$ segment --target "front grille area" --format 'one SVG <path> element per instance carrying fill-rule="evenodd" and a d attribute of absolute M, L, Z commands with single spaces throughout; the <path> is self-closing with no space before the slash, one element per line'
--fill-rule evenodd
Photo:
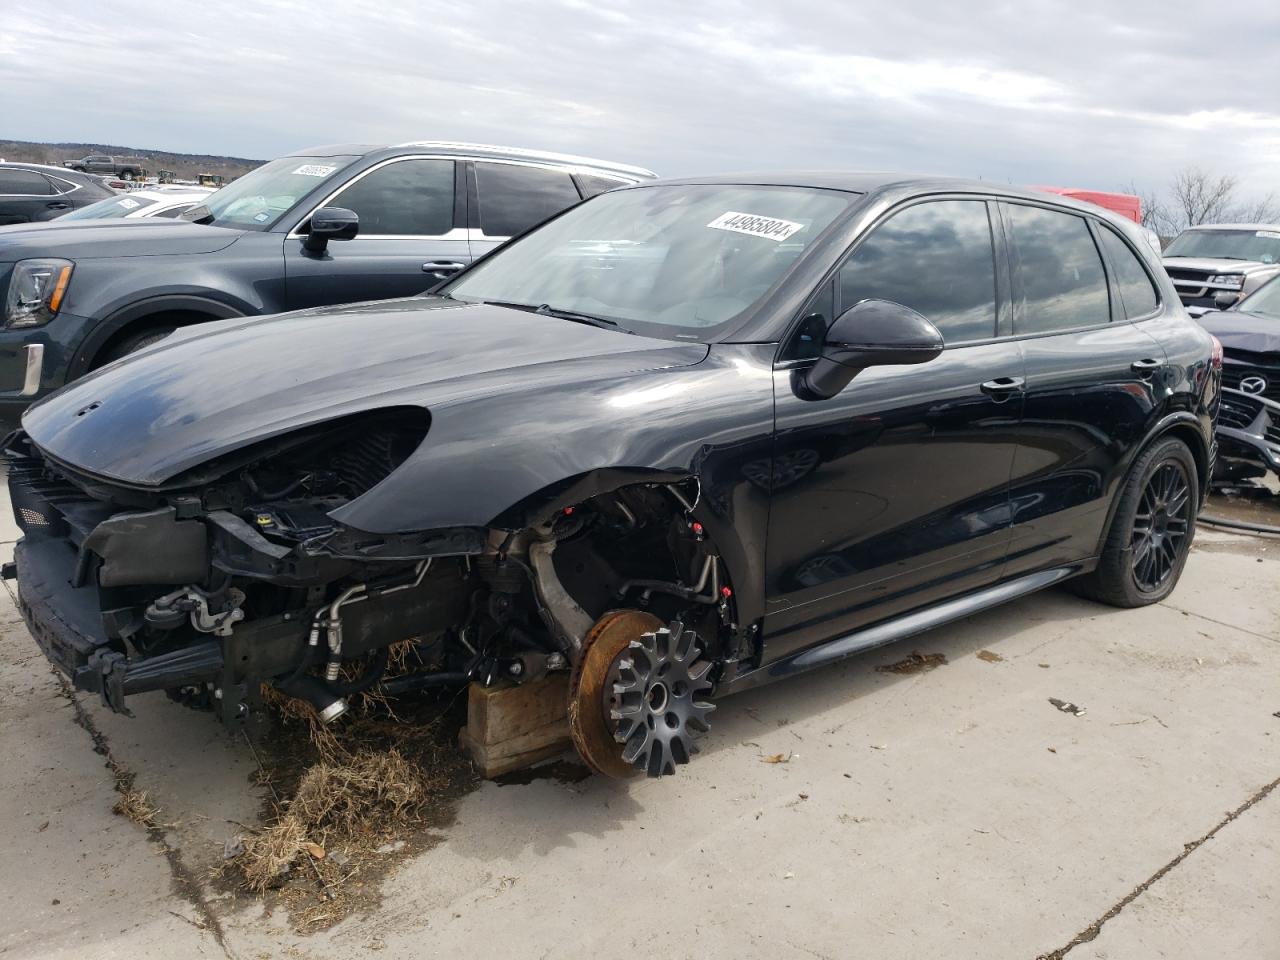
<path fill-rule="evenodd" d="M 1219 425 L 1236 429 L 1246 429 L 1253 423 L 1262 404 L 1231 394 L 1223 394 L 1219 411 Z"/>
<path fill-rule="evenodd" d="M 1193 269 L 1181 268 L 1166 268 L 1166 271 L 1172 279 L 1177 280 L 1192 281 L 1203 284 L 1207 282 L 1208 278 L 1212 274 L 1206 271 Z"/>
<path fill-rule="evenodd" d="M 1275 408 L 1254 397 L 1231 391 L 1223 391 L 1219 413 L 1218 426 L 1248 432 L 1251 436 L 1260 438 L 1270 447 L 1280 452 L 1280 414 Z"/>
<path fill-rule="evenodd" d="M 1252 391 L 1245 391 L 1280 403 L 1280 357 L 1270 354 L 1260 354 L 1226 348 L 1224 352 L 1223 386 L 1233 389 L 1242 389 L 1242 382 L 1251 378 L 1259 378 L 1265 382 L 1265 388 L 1259 393 Z"/>

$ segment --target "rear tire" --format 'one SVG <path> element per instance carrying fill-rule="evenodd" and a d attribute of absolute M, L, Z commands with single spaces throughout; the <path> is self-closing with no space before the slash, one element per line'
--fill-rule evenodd
<path fill-rule="evenodd" d="M 1157 441 L 1140 455 L 1127 476 L 1095 571 L 1070 583 L 1079 595 L 1117 607 L 1132 608 L 1159 602 L 1171 593 L 1180 578 L 1192 543 L 1199 504 L 1199 482 L 1196 461 L 1185 443 L 1173 437 Z"/>

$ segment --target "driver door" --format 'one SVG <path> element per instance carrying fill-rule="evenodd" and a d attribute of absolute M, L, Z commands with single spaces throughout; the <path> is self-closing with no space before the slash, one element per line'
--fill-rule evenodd
<path fill-rule="evenodd" d="M 992 232 L 993 213 L 980 198 L 920 202 L 892 214 L 862 240 L 811 304 L 807 316 L 774 371 L 776 430 L 766 567 L 765 655 L 768 661 L 852 631 L 873 622 L 989 584 L 1000 577 L 1011 535 L 1010 479 L 1022 413 L 1023 360 L 1017 341 L 999 337 L 999 322 L 1008 323 L 1008 276 Z M 876 298 L 902 303 L 929 318 L 942 332 L 946 346 L 939 358 L 920 365 L 865 368 L 840 394 L 827 400 L 804 399 L 799 388 L 833 319 L 856 302 Z"/>
<path fill-rule="evenodd" d="M 352 240 L 330 242 L 324 251 L 316 254 L 303 248 L 303 229 L 293 231 L 284 241 L 288 309 L 411 296 L 425 291 L 472 261 L 465 216 L 465 190 L 458 190 L 458 163 L 449 159 L 410 157 L 395 159 L 364 172 L 323 205 L 352 209 L 359 217 L 359 234 Z"/>

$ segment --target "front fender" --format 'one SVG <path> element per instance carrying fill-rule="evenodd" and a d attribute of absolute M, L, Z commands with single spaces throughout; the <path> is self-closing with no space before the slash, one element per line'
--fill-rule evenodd
<path fill-rule="evenodd" d="M 380 485 L 331 514 L 340 523 L 372 533 L 403 533 L 440 528 L 517 525 L 527 522 L 537 513 L 632 483 L 696 479 L 700 493 L 695 513 L 721 550 L 742 595 L 760 595 L 769 492 L 759 486 L 759 463 L 773 456 L 772 344 L 715 344 L 701 364 L 631 374 L 616 381 L 556 383 L 432 405 L 430 431 L 414 455 Z"/>

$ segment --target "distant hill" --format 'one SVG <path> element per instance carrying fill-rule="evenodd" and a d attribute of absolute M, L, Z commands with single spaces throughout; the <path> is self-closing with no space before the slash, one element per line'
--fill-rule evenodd
<path fill-rule="evenodd" d="M 161 170 L 170 170 L 178 179 L 193 179 L 200 173 L 219 174 L 228 180 L 240 176 L 261 165 L 264 161 L 226 156 L 178 153 L 126 146 L 84 143 L 46 143 L 0 140 L 0 158 L 10 161 L 45 163 L 60 167 L 65 160 L 77 160 L 93 154 L 143 157 L 146 161 L 149 174 L 154 175 Z"/>

